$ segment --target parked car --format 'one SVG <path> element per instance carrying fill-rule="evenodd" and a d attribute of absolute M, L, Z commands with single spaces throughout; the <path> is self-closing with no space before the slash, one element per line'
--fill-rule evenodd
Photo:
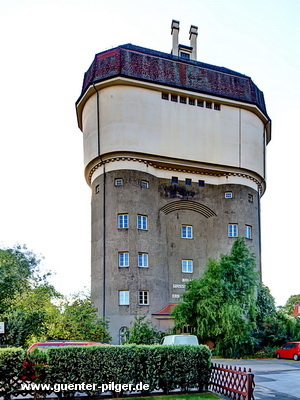
<path fill-rule="evenodd" d="M 164 345 L 199 345 L 198 339 L 197 336 L 193 335 L 168 335 L 163 338 L 162 343 Z"/>
<path fill-rule="evenodd" d="M 67 340 L 63 341 L 43 341 L 32 344 L 29 348 L 27 352 L 28 353 L 29 353 L 35 349 L 44 350 L 48 349 L 49 348 L 65 346 L 81 346 L 100 345 L 104 345 L 107 343 L 88 341 L 76 341 Z"/>
<path fill-rule="evenodd" d="M 277 359 L 284 358 L 289 359 L 293 359 L 296 361 L 300 359 L 300 342 L 289 342 L 285 344 L 280 348 L 275 351 L 275 355 Z"/>

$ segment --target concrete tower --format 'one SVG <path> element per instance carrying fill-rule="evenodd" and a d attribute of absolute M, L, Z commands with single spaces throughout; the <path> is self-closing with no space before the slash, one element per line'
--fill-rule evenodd
<path fill-rule="evenodd" d="M 92 296 L 100 316 L 108 317 L 114 344 L 118 343 L 120 335 L 128 327 L 136 315 L 148 315 L 161 331 L 172 325 L 170 310 L 180 299 L 188 281 L 202 275 L 209 257 L 217 258 L 220 254 L 229 252 L 235 237 L 243 236 L 256 256 L 258 272 L 260 269 L 260 198 L 265 190 L 265 160 L 266 146 L 271 137 L 271 124 L 266 109 L 263 94 L 249 77 L 234 71 L 196 61 L 197 27 L 191 25 L 189 46 L 179 44 L 179 21 L 172 21 L 172 52 L 168 54 L 128 44 L 97 54 L 85 75 L 81 94 L 76 104 L 79 128 L 83 131 L 85 176 L 92 190 Z"/>

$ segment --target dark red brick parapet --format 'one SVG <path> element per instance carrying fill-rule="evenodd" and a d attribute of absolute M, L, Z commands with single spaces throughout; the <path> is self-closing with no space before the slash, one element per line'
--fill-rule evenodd
<path fill-rule="evenodd" d="M 110 78 L 119 76 L 152 83 L 170 86 L 176 88 L 185 89 L 199 93 L 213 95 L 257 105 L 259 109 L 263 112 L 268 119 L 263 93 L 257 87 L 253 82 L 250 77 L 223 67 L 219 67 L 191 60 L 183 60 L 172 55 L 136 46 L 130 44 L 126 44 L 110 50 L 97 54 L 88 71 L 85 73 L 81 95 L 77 102 L 78 103 L 87 89 L 91 84 L 100 82 Z"/>

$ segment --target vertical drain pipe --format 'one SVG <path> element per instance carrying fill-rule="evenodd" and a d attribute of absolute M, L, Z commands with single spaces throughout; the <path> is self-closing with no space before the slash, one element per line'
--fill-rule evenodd
<path fill-rule="evenodd" d="M 103 276 L 102 289 L 102 317 L 105 318 L 106 316 L 106 211 L 106 180 L 105 165 L 100 154 L 100 121 L 99 98 L 99 93 L 95 86 L 93 82 L 93 87 L 96 93 L 97 118 L 97 146 L 98 156 L 103 167 L 103 191 L 102 189 L 103 197 L 103 221 L 102 232 L 103 242 L 102 240 L 103 249 L 102 278 Z"/>

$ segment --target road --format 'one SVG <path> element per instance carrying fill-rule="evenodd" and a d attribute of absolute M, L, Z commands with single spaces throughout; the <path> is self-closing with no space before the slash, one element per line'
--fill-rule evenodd
<path fill-rule="evenodd" d="M 269 359 L 243 360 L 238 360 L 218 359 L 214 358 L 212 362 L 219 364 L 242 367 L 246 367 L 247 371 L 250 367 L 253 374 L 254 372 L 255 389 L 254 394 L 255 400 L 291 400 L 300 399 L 300 361 Z"/>

